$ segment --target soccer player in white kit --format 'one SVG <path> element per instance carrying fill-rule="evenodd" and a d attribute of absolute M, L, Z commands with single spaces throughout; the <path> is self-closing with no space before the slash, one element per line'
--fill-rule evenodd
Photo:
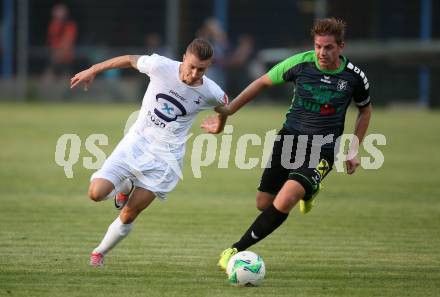
<path fill-rule="evenodd" d="M 99 170 L 92 175 L 88 195 L 93 201 L 102 201 L 115 196 L 115 206 L 122 211 L 110 226 L 101 242 L 91 253 L 90 265 L 97 267 L 104 265 L 104 256 L 132 230 L 134 219 L 156 198 L 165 199 L 166 195 L 175 188 L 180 177 L 185 148 L 186 137 L 196 116 L 201 110 L 210 109 L 227 104 L 227 95 L 217 84 L 204 75 L 212 62 L 214 48 L 204 39 L 194 39 L 188 46 L 181 63 L 156 54 L 139 56 L 131 55 L 116 57 L 94 65 L 71 78 L 71 89 L 83 82 L 86 90 L 97 74 L 108 69 L 132 67 L 148 75 L 150 79 L 137 120 Z M 206 132 L 216 134 L 222 131 L 226 122 L 226 116 L 218 114 L 216 119 L 210 118 L 202 122 L 201 126 Z"/>

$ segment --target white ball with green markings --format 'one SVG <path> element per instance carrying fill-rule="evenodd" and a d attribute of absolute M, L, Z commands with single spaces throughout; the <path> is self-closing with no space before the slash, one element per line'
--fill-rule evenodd
<path fill-rule="evenodd" d="M 264 278 L 265 274 L 265 265 L 262 258 L 253 252 L 249 251 L 242 251 L 232 256 L 228 263 L 226 272 L 228 276 L 229 282 L 234 285 L 241 286 L 257 286 L 261 283 Z"/>

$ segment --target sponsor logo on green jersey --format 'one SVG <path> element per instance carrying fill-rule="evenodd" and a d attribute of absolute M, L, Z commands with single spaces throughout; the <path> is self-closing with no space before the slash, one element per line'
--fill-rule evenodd
<path fill-rule="evenodd" d="M 302 97 L 298 95 L 298 92 L 295 92 L 294 101 L 295 106 L 303 108 L 308 111 L 321 114 L 322 115 L 330 115 L 341 112 L 344 108 L 341 106 L 335 108 L 331 102 L 333 98 L 334 99 L 341 98 L 346 95 L 342 92 L 335 92 L 331 90 L 328 86 L 324 85 L 319 85 L 318 87 L 308 84 L 301 84 L 300 87 L 309 92 L 314 100 L 310 100 Z"/>

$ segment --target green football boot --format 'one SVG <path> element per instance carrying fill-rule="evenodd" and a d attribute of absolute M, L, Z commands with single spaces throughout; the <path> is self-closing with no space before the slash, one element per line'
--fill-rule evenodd
<path fill-rule="evenodd" d="M 238 252 L 237 248 L 227 248 L 221 253 L 220 258 L 217 264 L 218 267 L 223 270 L 226 270 L 230 258 Z"/>
<path fill-rule="evenodd" d="M 300 202 L 300 211 L 302 214 L 306 214 L 311 211 L 311 210 L 313 207 L 315 198 L 321 190 L 322 186 L 323 185 L 319 184 L 318 189 L 313 195 L 310 199 L 306 200 L 301 199 Z"/>
<path fill-rule="evenodd" d="M 300 211 L 302 214 L 306 214 L 311 211 L 312 207 L 313 207 L 315 198 L 318 194 L 322 188 L 321 182 L 322 180 L 327 174 L 330 170 L 331 169 L 328 163 L 325 159 L 321 159 L 321 160 L 316 169 L 316 170 L 319 175 L 319 183 L 317 184 L 317 188 L 316 190 L 310 199 L 306 200 L 301 199 L 300 202 Z"/>

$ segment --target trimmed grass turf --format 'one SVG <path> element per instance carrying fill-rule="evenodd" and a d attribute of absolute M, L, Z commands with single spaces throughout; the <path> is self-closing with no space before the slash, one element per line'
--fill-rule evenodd
<path fill-rule="evenodd" d="M 108 135 L 110 145 L 101 147 L 108 155 L 121 138 L 126 119 L 137 106 L 115 105 L 29 105 L 0 104 L 0 188 L 0 296 L 301 296 L 438 296 L 440 291 L 440 197 L 438 168 L 440 164 L 438 130 L 440 123 L 440 112 L 375 110 L 369 133 L 383 133 L 387 138 L 387 146 L 381 147 L 386 161 L 380 170 L 361 170 L 352 176 L 334 172 L 324 181 L 324 190 L 319 196 L 317 205 L 309 215 L 301 216 L 296 208 L 284 224 L 272 235 L 250 249 L 263 256 L 267 267 L 267 275 L 262 287 L 238 289 L 227 284 L 225 275 L 216 269 L 218 254 L 227 246 L 238 239 L 258 213 L 254 206 L 255 191 L 262 169 L 238 170 L 234 161 L 237 138 L 244 133 L 255 133 L 263 137 L 265 132 L 281 126 L 286 108 L 265 106 L 247 107 L 228 121 L 234 126 L 232 150 L 228 169 L 217 169 L 217 161 L 202 170 L 203 179 L 194 179 L 190 165 L 192 145 L 189 141 L 183 180 L 165 203 L 157 201 L 140 216 L 131 235 L 107 256 L 105 269 L 93 269 L 87 266 L 90 251 L 99 241 L 117 214 L 111 202 L 93 203 L 86 198 L 89 175 L 94 171 L 82 168 L 82 158 L 93 156 L 83 148 L 86 137 L 94 132 Z M 64 133 L 76 133 L 82 140 L 80 159 L 73 169 L 75 178 L 67 179 L 62 168 L 55 164 L 54 157 L 56 141 Z M 247 157 L 261 157 L 261 146 L 249 146 Z M 354 113 L 350 112 L 345 131 L 352 132 Z M 195 123 L 193 131 L 198 135 L 200 118 Z"/>

